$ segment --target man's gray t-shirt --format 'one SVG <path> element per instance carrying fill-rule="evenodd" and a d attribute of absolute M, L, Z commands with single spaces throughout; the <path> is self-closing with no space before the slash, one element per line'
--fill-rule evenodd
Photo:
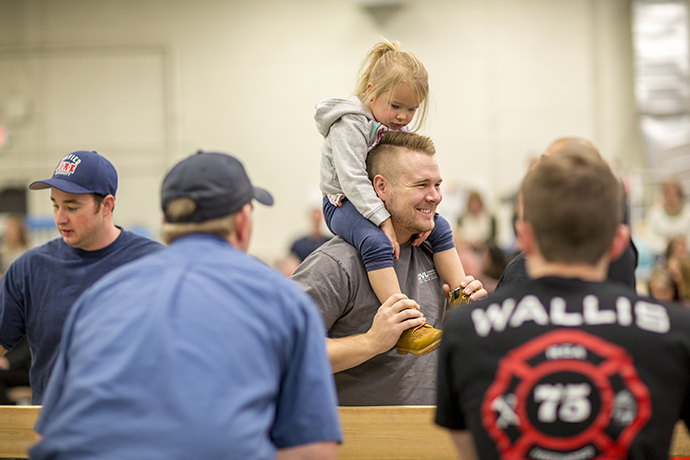
<path fill-rule="evenodd" d="M 291 278 L 312 297 L 321 312 L 330 338 L 339 338 L 367 332 L 381 304 L 372 290 L 361 258 L 356 249 L 337 236 L 316 250 L 296 269 Z M 334 374 L 340 406 L 371 405 L 435 405 L 437 351 L 423 356 L 399 355 L 394 348 L 350 369 Z M 446 305 L 441 282 L 434 268 L 431 249 L 425 244 L 415 248 L 406 242 L 400 246 L 400 257 L 394 264 L 402 292 L 418 303 L 428 323 L 434 327 L 441 329 Z"/>

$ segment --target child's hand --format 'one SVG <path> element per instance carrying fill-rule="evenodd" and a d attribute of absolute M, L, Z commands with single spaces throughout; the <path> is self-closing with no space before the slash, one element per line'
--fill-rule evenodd
<path fill-rule="evenodd" d="M 428 231 L 423 233 L 418 234 L 412 242 L 411 245 L 414 246 L 418 246 L 422 244 L 428 237 L 432 231 Z"/>
<path fill-rule="evenodd" d="M 389 240 L 393 248 L 393 257 L 397 260 L 399 256 L 399 250 L 400 250 L 396 235 L 392 223 L 390 216 L 384 221 L 380 224 L 380 228 Z"/>

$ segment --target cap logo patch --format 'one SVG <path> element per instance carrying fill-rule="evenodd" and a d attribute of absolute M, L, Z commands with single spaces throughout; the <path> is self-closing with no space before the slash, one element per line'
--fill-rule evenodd
<path fill-rule="evenodd" d="M 76 170 L 77 166 L 81 163 L 81 159 L 77 156 L 72 154 L 69 154 L 63 158 L 56 168 L 54 175 L 60 175 L 69 176 L 73 174 Z"/>

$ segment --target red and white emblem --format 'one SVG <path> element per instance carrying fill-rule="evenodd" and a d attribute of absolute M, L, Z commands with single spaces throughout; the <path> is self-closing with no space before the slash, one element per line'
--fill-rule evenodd
<path fill-rule="evenodd" d="M 502 458 L 540 460 L 552 458 L 607 459 L 624 458 L 633 439 L 650 418 L 651 404 L 648 389 L 638 377 L 632 359 L 624 348 L 582 331 L 565 329 L 550 332 L 534 339 L 509 352 L 500 362 L 493 382 L 485 394 L 481 408 L 482 424 L 496 443 Z"/>

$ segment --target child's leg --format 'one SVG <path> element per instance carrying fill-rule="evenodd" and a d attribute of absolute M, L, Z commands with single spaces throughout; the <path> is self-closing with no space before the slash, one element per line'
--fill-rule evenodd
<path fill-rule="evenodd" d="M 435 215 L 435 226 L 431 233 L 427 239 L 432 246 L 434 264 L 439 275 L 444 282 L 450 286 L 451 291 L 459 287 L 461 282 L 466 276 L 458 253 L 455 247 L 451 228 L 446 219 L 439 215 Z"/>
<path fill-rule="evenodd" d="M 397 276 L 393 267 L 393 249 L 384 233 L 374 224 L 362 216 L 350 201 L 346 200 L 339 206 L 335 206 L 329 202 L 327 197 L 323 197 L 324 215 L 328 228 L 334 233 L 356 248 L 361 255 L 366 268 L 370 284 L 379 301 L 383 303 L 392 295 L 401 292 Z"/>
<path fill-rule="evenodd" d="M 324 197 L 324 216 L 329 229 L 356 248 L 362 257 L 366 268 L 371 286 L 380 302 L 383 303 L 393 294 L 401 292 L 396 274 L 393 265 L 393 248 L 382 230 L 361 215 L 350 201 L 345 200 L 341 206 L 335 206 L 329 202 L 327 197 Z M 442 332 L 425 323 L 419 326 L 405 330 L 396 344 L 396 349 L 399 354 L 405 354 L 410 353 L 416 356 L 424 355 L 439 347 Z"/>
<path fill-rule="evenodd" d="M 401 291 L 396 273 L 393 267 L 389 267 L 380 269 L 368 271 L 367 273 L 371 287 L 379 300 L 383 304 L 392 294 L 401 293 Z"/>

